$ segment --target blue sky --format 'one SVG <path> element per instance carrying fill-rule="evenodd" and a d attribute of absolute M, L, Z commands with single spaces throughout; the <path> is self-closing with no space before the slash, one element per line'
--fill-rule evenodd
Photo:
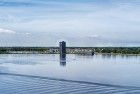
<path fill-rule="evenodd" d="M 140 0 L 0 0 L 0 46 L 57 46 L 59 41 L 64 40 L 68 42 L 68 46 L 140 46 L 140 11 Z"/>

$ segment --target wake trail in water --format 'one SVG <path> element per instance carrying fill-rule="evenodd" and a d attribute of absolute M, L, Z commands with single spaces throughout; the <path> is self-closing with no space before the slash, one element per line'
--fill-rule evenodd
<path fill-rule="evenodd" d="M 117 85 L 108 84 L 98 83 L 91 82 L 81 81 L 77 81 L 64 79 L 54 78 L 50 77 L 46 77 L 33 75 L 17 74 L 11 73 L 0 73 L 0 75 L 5 75 L 14 76 L 25 77 L 32 78 L 45 79 L 59 81 L 61 81 L 75 83 L 85 84 L 89 84 L 93 85 L 91 84 L 97 85 L 111 87 L 122 88 L 126 88 L 129 89 L 127 88 L 134 89 L 140 89 L 140 87 L 133 86 L 129 86 Z"/>
<path fill-rule="evenodd" d="M 0 73 L 0 94 L 116 94 L 120 93 L 123 94 L 136 94 L 134 93 L 140 94 L 140 87 L 126 86 L 112 85 L 108 84 L 96 83 L 91 82 L 77 81 L 62 79 L 53 78 L 49 77 L 36 76 L 32 75 L 17 74 L 11 73 Z"/>

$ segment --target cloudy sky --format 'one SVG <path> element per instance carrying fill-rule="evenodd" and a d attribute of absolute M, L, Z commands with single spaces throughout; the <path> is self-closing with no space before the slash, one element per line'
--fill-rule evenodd
<path fill-rule="evenodd" d="M 140 0 L 0 0 L 0 46 L 57 46 L 59 41 L 63 40 L 67 41 L 68 46 L 140 46 Z"/>

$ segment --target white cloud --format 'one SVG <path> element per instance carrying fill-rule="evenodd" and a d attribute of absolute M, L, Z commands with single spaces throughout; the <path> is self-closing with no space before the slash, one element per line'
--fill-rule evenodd
<path fill-rule="evenodd" d="M 17 31 L 17 35 L 15 36 L 11 36 L 17 39 L 18 42 L 22 35 L 23 36 L 22 41 L 27 38 L 27 42 L 30 39 L 35 39 L 41 41 L 43 41 L 43 43 L 49 43 L 48 39 L 46 38 L 50 37 L 50 33 L 56 38 L 53 40 L 58 40 L 64 37 L 69 41 L 76 41 L 77 38 L 85 39 L 85 42 L 82 44 L 86 43 L 90 45 L 92 44 L 90 43 L 95 41 L 95 39 L 100 43 L 98 40 L 103 38 L 108 40 L 113 44 L 106 44 L 109 45 L 114 45 L 114 41 L 121 42 L 123 41 L 126 42 L 140 41 L 140 36 L 139 38 L 140 30 L 140 26 L 139 28 L 140 21 L 139 17 L 140 13 L 140 9 L 139 4 L 140 6 L 140 0 L 116 0 L 118 1 L 109 0 L 104 1 L 98 0 L 93 0 L 95 2 L 80 2 L 84 0 L 82 0 L 79 2 L 75 2 L 76 0 L 72 2 L 70 2 L 66 0 L 46 0 L 48 1 L 40 0 L 34 0 L 36 1 L 28 0 L 24 1 L 27 3 L 29 1 L 34 3 L 32 4 L 37 3 L 33 6 L 24 7 L 24 5 L 18 6 L 16 6 L 0 7 L 0 26 L 3 27 L 10 28 Z M 2 29 L 0 27 L 0 34 L 7 33 L 11 34 L 12 33 L 16 33 L 14 32 L 15 31 Z M 19 2 L 15 4 L 20 4 L 25 0 L 12 0 L 11 2 Z M 4 0 L 5 2 L 10 2 L 8 1 L 8 0 Z M 52 40 L 49 44 L 53 44 Z M 37 44 L 39 43 L 35 41 L 36 45 Z M 74 43 L 78 46 L 77 42 Z M 66 1 L 64 2 L 59 2 L 61 1 Z M 100 44 L 104 45 L 102 42 Z M 91 1 L 92 0 L 87 0 L 87 1 Z M 110 3 L 106 2 L 110 1 Z M 39 37 L 39 39 L 35 38 Z M 87 43 L 87 41 L 91 41 L 89 42 Z M 48 33 L 45 35 L 43 34 Z M 0 39 L 2 39 L 1 36 Z M 5 36 L 8 37 L 10 36 Z M 41 37 L 44 36 L 46 37 Z"/>
<path fill-rule="evenodd" d="M 16 32 L 15 31 L 6 29 L 0 28 L 0 34 L 15 34 Z"/>

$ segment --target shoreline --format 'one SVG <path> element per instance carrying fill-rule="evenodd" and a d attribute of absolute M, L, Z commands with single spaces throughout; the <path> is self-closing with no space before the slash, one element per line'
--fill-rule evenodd
<path fill-rule="evenodd" d="M 116 53 L 98 53 L 96 54 L 108 55 L 129 55 L 127 56 L 135 55 L 140 56 L 140 54 L 128 54 Z"/>
<path fill-rule="evenodd" d="M 89 55 L 93 54 L 91 55 L 96 54 L 104 54 L 119 55 L 140 55 L 140 47 L 66 47 L 66 50 L 67 54 L 82 54 Z M 59 54 L 60 52 L 60 48 L 58 47 L 0 47 L 0 54 Z"/>
<path fill-rule="evenodd" d="M 94 55 L 83 53 L 67 53 L 68 55 L 72 54 L 77 55 L 86 55 L 84 56 L 89 55 L 93 56 L 96 55 L 124 55 L 127 56 L 125 55 L 130 56 L 140 56 L 140 54 L 128 54 L 114 53 L 95 53 Z M 26 53 L 22 52 L 24 53 L 0 53 L 0 55 L 5 54 L 47 54 L 45 55 L 49 54 L 47 55 L 52 54 L 60 54 L 58 53 Z"/>

